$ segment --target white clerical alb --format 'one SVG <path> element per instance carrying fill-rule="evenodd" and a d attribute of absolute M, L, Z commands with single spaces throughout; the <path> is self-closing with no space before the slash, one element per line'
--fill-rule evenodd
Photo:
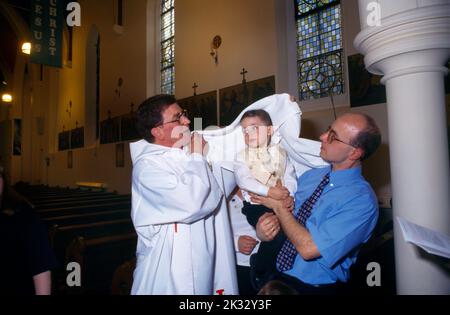
<path fill-rule="evenodd" d="M 143 140 L 130 144 L 133 165 L 132 188 L 132 219 L 138 235 L 137 254 L 137 262 L 132 290 L 132 294 L 174 294 L 191 295 L 196 294 L 209 295 L 214 293 L 215 243 L 214 212 L 221 205 L 222 193 L 206 161 L 198 154 L 188 155 L 182 150 L 155 145 Z"/>

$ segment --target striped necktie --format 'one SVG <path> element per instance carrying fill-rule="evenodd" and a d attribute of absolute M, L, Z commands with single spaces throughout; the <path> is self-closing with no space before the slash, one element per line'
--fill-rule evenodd
<path fill-rule="evenodd" d="M 322 194 L 323 190 L 330 180 L 330 175 L 329 173 L 324 176 L 321 182 L 310 197 L 304 202 L 295 216 L 297 221 L 304 226 L 306 226 L 306 222 L 310 216 L 313 208 L 315 204 Z M 287 238 L 277 256 L 276 264 L 279 271 L 286 271 L 292 269 L 295 259 L 297 252 L 294 246 L 290 240 Z"/>

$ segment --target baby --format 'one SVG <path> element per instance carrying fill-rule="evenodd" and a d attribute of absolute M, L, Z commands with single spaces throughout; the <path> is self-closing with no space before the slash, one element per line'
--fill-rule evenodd
<path fill-rule="evenodd" d="M 237 184 L 243 191 L 245 201 L 250 202 L 249 192 L 279 200 L 282 200 L 295 193 L 297 182 L 294 169 L 287 156 L 286 151 L 277 144 L 271 144 L 271 138 L 274 132 L 271 117 L 265 110 L 252 110 L 244 113 L 240 123 L 244 134 L 246 148 L 237 154 L 234 165 L 234 171 Z M 276 187 L 276 184 L 279 179 L 285 187 Z"/>
<path fill-rule="evenodd" d="M 272 210 L 262 205 L 251 202 L 249 192 L 274 199 L 283 200 L 292 195 L 296 192 L 297 184 L 295 170 L 290 162 L 286 152 L 280 145 L 271 143 L 271 138 L 273 134 L 273 124 L 270 116 L 265 110 L 252 110 L 245 113 L 240 122 L 244 135 L 246 148 L 237 154 L 234 165 L 234 171 L 237 184 L 241 189 L 245 200 L 242 213 L 246 215 L 248 222 L 255 227 L 258 220 L 261 215 Z M 255 290 L 259 290 L 264 283 L 270 280 L 270 276 L 275 270 L 276 257 L 286 238 L 281 230 L 271 242 L 262 242 L 257 253 L 252 255 L 250 259 L 252 284 Z M 277 181 L 281 181 L 282 185 L 277 185 Z"/>

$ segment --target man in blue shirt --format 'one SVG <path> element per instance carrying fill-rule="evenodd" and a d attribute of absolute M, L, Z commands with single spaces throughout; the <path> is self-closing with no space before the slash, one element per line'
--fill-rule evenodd
<path fill-rule="evenodd" d="M 355 262 L 361 245 L 368 241 L 374 229 L 378 219 L 377 199 L 372 189 L 361 174 L 361 162 L 374 153 L 381 143 L 381 135 L 373 119 L 367 115 L 350 113 L 339 117 L 320 138 L 322 143 L 321 158 L 330 163 L 329 167 L 311 170 L 303 174 L 298 180 L 298 189 L 295 195 L 295 211 L 289 205 L 289 201 L 277 201 L 272 199 L 254 195 L 252 200 L 273 209 L 275 214 L 265 214 L 259 220 L 257 226 L 257 236 L 264 241 L 270 241 L 276 234 L 281 226 L 287 238 L 277 257 L 277 278 L 291 285 L 300 293 L 314 294 L 329 293 L 337 293 L 341 283 L 347 282 L 351 265 Z"/>

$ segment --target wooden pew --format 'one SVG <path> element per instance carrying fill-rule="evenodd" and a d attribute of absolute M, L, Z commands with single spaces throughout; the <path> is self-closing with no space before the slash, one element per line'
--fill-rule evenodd
<path fill-rule="evenodd" d="M 64 261 L 64 256 L 65 250 L 72 240 L 78 237 L 91 238 L 109 236 L 113 235 L 133 232 L 134 228 L 130 218 L 123 219 L 106 221 L 102 221 L 84 224 L 78 224 L 63 226 L 54 225 L 49 231 L 49 235 L 50 241 L 57 257 L 60 261 Z"/>
<path fill-rule="evenodd" d="M 43 204 L 38 205 L 34 204 L 37 211 L 48 209 L 60 208 L 69 207 L 81 206 L 90 205 L 96 205 L 105 204 L 113 202 L 117 202 L 126 201 L 130 202 L 131 198 L 128 196 L 114 196 L 101 199 L 94 197 L 93 199 L 81 200 L 74 200 L 62 202 L 58 202 Z"/>
<path fill-rule="evenodd" d="M 58 198 L 70 198 L 86 196 L 93 196 L 91 197 L 105 195 L 105 193 L 103 192 L 99 192 L 75 191 L 71 191 L 73 192 L 61 193 L 52 193 L 44 194 L 42 193 L 34 195 L 32 194 L 22 194 L 24 195 L 29 199 L 34 202 L 36 202 L 55 199 Z"/>
<path fill-rule="evenodd" d="M 135 255 L 136 245 L 136 236 L 130 216 L 131 202 L 131 195 L 119 195 L 115 193 L 84 191 L 77 189 L 39 187 L 26 187 L 22 190 L 35 207 L 35 211 L 48 226 L 50 238 L 57 257 L 61 264 L 60 268 L 53 273 L 55 293 L 66 294 L 89 293 L 100 294 L 110 294 L 111 290 L 113 274 L 124 262 L 132 260 Z M 65 269 L 68 263 L 73 261 L 80 263 L 82 270 L 82 285 L 81 289 L 67 287 L 66 282 L 67 271 Z M 131 266 L 127 270 L 123 268 L 118 271 L 121 287 L 124 287 L 123 280 L 129 276 Z"/>
<path fill-rule="evenodd" d="M 74 224 L 84 224 L 96 222 L 112 220 L 119 219 L 130 218 L 130 208 L 121 209 L 109 211 L 104 211 L 88 213 L 58 216 L 43 218 L 44 223 L 50 228 L 54 225 L 58 225 L 60 226 Z"/>
<path fill-rule="evenodd" d="M 81 287 L 69 288 L 65 283 L 65 278 L 63 283 L 59 282 L 59 289 L 65 294 L 111 294 L 111 287 L 114 271 L 125 262 L 135 257 L 136 243 L 137 238 L 135 233 L 127 233 L 118 235 L 88 239 L 81 237 L 76 238 L 67 248 L 65 265 L 71 262 L 77 262 L 81 268 Z"/>
<path fill-rule="evenodd" d="M 110 199 L 112 200 L 119 199 L 123 199 L 121 198 L 127 199 L 127 198 L 131 200 L 131 195 L 104 194 L 106 195 L 94 196 L 84 196 L 80 197 L 62 198 L 56 198 L 45 200 L 38 201 L 34 201 L 33 204 L 38 208 L 42 206 L 52 205 L 54 204 L 63 203 L 67 203 L 79 201 L 102 200 Z"/>
<path fill-rule="evenodd" d="M 133 281 L 133 276 L 136 265 L 136 258 L 125 262 L 116 269 L 113 276 L 111 287 L 111 295 L 130 295 L 132 287 Z"/>
<path fill-rule="evenodd" d="M 38 210 L 36 211 L 42 219 L 43 218 L 75 214 L 79 214 L 93 212 L 108 211 L 122 209 L 131 209 L 131 202 L 127 200 L 127 201 L 114 202 L 97 205 L 95 204 L 82 206 L 68 207 L 58 208 L 52 209 Z"/>

